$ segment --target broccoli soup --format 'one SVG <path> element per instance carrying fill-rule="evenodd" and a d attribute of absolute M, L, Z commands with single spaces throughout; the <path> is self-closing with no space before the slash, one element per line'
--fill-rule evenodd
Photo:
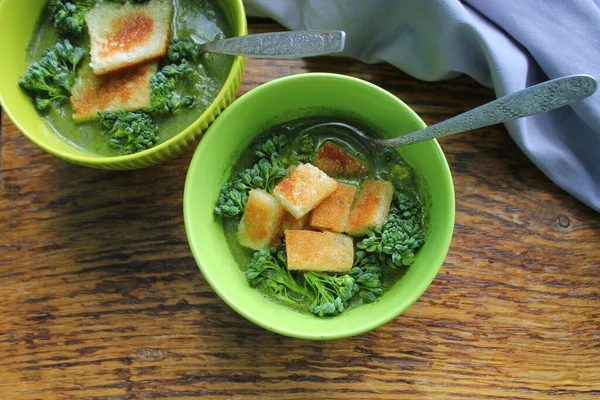
<path fill-rule="evenodd" d="M 188 126 L 204 112 L 216 97 L 228 76 L 234 57 L 225 55 L 200 53 L 198 44 L 231 36 L 231 29 L 218 0 L 50 0 L 39 20 L 37 30 L 31 40 L 28 51 L 31 63 L 18 83 L 32 98 L 36 107 L 54 131 L 75 146 L 94 154 L 106 156 L 129 154 L 147 149 L 167 140 Z"/>
<path fill-rule="evenodd" d="M 250 285 L 274 301 L 297 310 L 321 317 L 333 316 L 364 303 L 376 301 L 412 264 L 418 251 L 425 241 L 424 215 L 413 170 L 405 164 L 397 151 L 372 147 L 351 136 L 323 128 L 305 131 L 308 127 L 334 119 L 299 119 L 271 128 L 256 138 L 241 155 L 221 191 L 214 212 L 221 221 L 230 249 Z"/>

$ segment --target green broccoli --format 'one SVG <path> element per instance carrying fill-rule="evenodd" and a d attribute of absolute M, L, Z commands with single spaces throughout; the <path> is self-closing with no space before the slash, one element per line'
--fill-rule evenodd
<path fill-rule="evenodd" d="M 239 179 L 235 179 L 235 180 L 227 182 L 225 186 L 221 189 L 218 201 L 214 211 L 216 215 L 229 218 L 237 216 L 244 211 L 248 198 L 248 191 L 243 183 L 241 183 Z"/>
<path fill-rule="evenodd" d="M 307 288 L 315 294 L 314 299 L 309 308 L 310 312 L 321 317 L 336 315 L 343 312 L 348 306 L 348 300 L 352 298 L 359 289 L 351 275 L 346 274 L 337 276 L 324 273 L 312 272 L 306 272 L 303 275 Z"/>
<path fill-rule="evenodd" d="M 168 77 L 175 77 L 184 76 L 189 74 L 193 72 L 193 70 L 190 66 L 189 61 L 183 60 L 179 65 L 174 63 L 166 65 L 161 68 L 161 72 Z"/>
<path fill-rule="evenodd" d="M 193 62 L 197 64 L 200 60 L 201 51 L 199 45 L 191 40 L 187 39 L 179 39 L 171 42 L 169 45 L 167 52 L 167 59 L 172 63 L 176 64 L 180 63 L 184 61 Z"/>
<path fill-rule="evenodd" d="M 262 189 L 270 193 L 272 193 L 277 182 L 282 178 L 286 176 L 287 172 L 284 168 L 263 158 L 256 164 L 252 168 L 242 171 L 240 175 L 241 182 L 245 185 L 248 190 L 252 188 Z"/>
<path fill-rule="evenodd" d="M 355 255 L 355 261 L 353 266 L 349 273 L 354 279 L 359 288 L 358 294 L 363 301 L 372 302 L 381 296 L 383 290 L 380 278 L 381 270 L 381 266 L 377 257 L 373 255 L 367 255 L 366 252 L 358 250 Z"/>
<path fill-rule="evenodd" d="M 176 91 L 176 79 L 192 72 L 192 70 L 186 62 L 179 65 L 170 64 L 163 67 L 159 72 L 152 76 L 150 80 L 151 90 L 151 103 L 150 112 L 160 114 L 177 112 L 181 107 L 190 108 L 195 105 L 195 96 L 185 96 L 181 97 Z"/>
<path fill-rule="evenodd" d="M 287 173 L 286 169 L 277 164 L 274 164 L 265 158 L 261 158 L 252 168 L 248 168 L 241 171 L 221 189 L 220 195 L 215 208 L 215 213 L 220 216 L 227 217 L 235 217 L 243 212 L 248 198 L 248 192 L 252 189 L 261 189 L 271 193 L 277 183 L 281 178 L 285 177 Z"/>
<path fill-rule="evenodd" d="M 55 46 L 45 51 L 39 61 L 31 63 L 19 81 L 20 86 L 31 93 L 35 100 L 36 105 L 39 110 L 45 109 L 54 101 L 63 101 L 69 98 L 76 78 L 76 69 L 84 54 L 83 49 L 72 46 L 68 40 L 56 43 Z"/>
<path fill-rule="evenodd" d="M 368 229 L 366 237 L 357 243 L 357 248 L 373 254 L 378 255 L 379 259 L 389 265 L 399 267 L 408 266 L 412 264 L 415 258 L 415 254 L 424 243 L 425 239 L 425 234 L 420 224 L 421 207 L 419 202 L 398 191 L 394 193 L 394 198 L 390 214 L 385 222 L 373 229 Z"/>
<path fill-rule="evenodd" d="M 195 43 L 190 40 L 176 40 L 170 43 L 167 53 L 167 57 L 163 59 L 161 70 L 152 77 L 150 81 L 151 85 L 151 112 L 157 114 L 175 113 L 182 108 L 191 108 L 195 106 L 196 102 L 196 97 L 191 95 L 181 96 L 177 91 L 176 84 L 194 71 L 190 66 L 190 62 L 198 63 L 200 54 L 199 49 Z"/>
<path fill-rule="evenodd" d="M 251 287 L 255 288 L 261 286 L 272 293 L 275 297 L 284 302 L 289 303 L 295 303 L 303 300 L 304 297 L 311 297 L 311 293 L 304 287 L 295 280 L 285 266 L 285 250 L 277 251 L 275 247 L 268 249 L 263 249 L 255 252 L 246 270 L 245 275 Z"/>
<path fill-rule="evenodd" d="M 116 150 L 120 150 L 125 154 L 131 154 L 151 148 L 158 142 L 158 127 L 148 114 L 141 112 L 128 112 L 124 110 L 120 110 L 116 112 L 98 112 L 97 116 L 103 126 L 109 130 L 107 132 L 110 137 L 107 145 Z"/>
<path fill-rule="evenodd" d="M 310 163 L 315 152 L 316 146 L 316 142 L 314 138 L 309 135 L 294 139 L 294 144 L 292 145 L 293 151 L 288 151 L 286 155 L 281 159 L 281 163 L 288 167 L 297 165 L 301 163 Z"/>
<path fill-rule="evenodd" d="M 285 134 L 281 134 L 273 136 L 265 141 L 255 145 L 254 154 L 259 157 L 264 158 L 268 158 L 272 163 L 277 164 L 286 169 L 297 164 L 310 162 L 315 151 L 316 145 L 315 139 L 309 136 L 305 136 L 295 140 L 292 145 Z M 285 148 L 291 145 L 294 151 L 290 151 Z"/>
<path fill-rule="evenodd" d="M 288 142 L 286 136 L 282 134 L 283 135 L 276 135 L 264 141 L 259 143 L 254 146 L 254 153 L 256 157 L 268 159 L 272 163 L 279 163 L 281 160 L 281 156 L 285 147 Z"/>
<path fill-rule="evenodd" d="M 317 143 L 313 136 L 306 136 L 302 137 L 299 141 L 299 146 L 296 152 L 296 161 L 303 163 L 310 163 L 315 152 Z"/>
<path fill-rule="evenodd" d="M 48 6 L 51 13 L 53 23 L 60 35 L 70 37 L 77 37 L 82 33 L 85 27 L 85 23 L 84 16 L 95 3 L 95 0 L 50 0 Z"/>

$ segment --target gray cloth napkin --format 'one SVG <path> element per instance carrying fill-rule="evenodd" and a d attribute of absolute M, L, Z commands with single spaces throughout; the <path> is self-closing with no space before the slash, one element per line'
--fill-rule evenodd
<path fill-rule="evenodd" d="M 485 86 L 494 88 L 498 97 L 514 92 L 545 80 L 582 72 L 600 79 L 600 0 L 268 0 L 244 0 L 249 15 L 270 17 L 290 29 L 339 29 L 347 32 L 345 55 L 369 63 L 388 62 L 416 78 L 429 81 L 448 79 L 466 73 Z M 600 213 L 600 92 L 587 99 L 551 112 L 506 123 L 507 130 L 524 153 L 556 184 Z"/>

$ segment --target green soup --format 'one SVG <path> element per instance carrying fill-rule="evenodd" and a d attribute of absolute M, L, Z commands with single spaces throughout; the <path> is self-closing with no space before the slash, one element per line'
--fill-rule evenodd
<path fill-rule="evenodd" d="M 308 162 L 322 147 L 326 142 L 330 142 L 343 149 L 346 153 L 355 157 L 368 168 L 366 172 L 350 177 L 339 176 L 335 178 L 338 182 L 348 183 L 358 186 L 367 179 L 375 179 L 388 181 L 392 183 L 395 190 L 404 193 L 419 204 L 421 204 L 417 182 L 414 172 L 403 160 L 398 152 L 394 149 L 389 149 L 368 145 L 351 135 L 342 132 L 325 129 L 304 134 L 303 130 L 309 127 L 326 122 L 343 122 L 363 129 L 360 122 L 355 120 L 335 118 L 303 118 L 270 128 L 260 135 L 242 152 L 231 173 L 232 178 L 244 170 L 253 166 L 259 159 L 255 152 L 257 144 L 263 143 L 268 139 L 282 134 L 286 136 L 289 144 L 282 152 L 281 158 L 303 158 L 304 162 Z M 255 251 L 242 246 L 239 242 L 237 234 L 241 215 L 233 218 L 222 218 L 225 236 L 232 255 L 240 267 L 241 273 L 245 273 Z M 381 269 L 381 287 L 384 293 L 399 279 L 403 276 L 408 267 L 390 267 Z M 273 301 L 301 312 L 310 314 L 310 306 L 312 299 L 306 298 L 296 302 L 282 302 L 263 286 L 257 286 L 258 290 Z M 315 142 L 310 153 L 298 151 L 302 146 L 303 140 L 308 136 Z M 354 296 L 349 303 L 347 309 L 358 306 L 364 302 L 359 296 Z M 395 166 L 399 166 L 408 173 L 399 178 L 392 171 Z M 426 231 L 424 213 L 422 211 L 419 217 L 421 228 Z M 300 272 L 292 274 L 299 283 L 304 284 Z M 355 251 L 357 251 L 356 245 L 363 237 L 356 237 L 354 241 Z"/>
<path fill-rule="evenodd" d="M 193 72 L 179 82 L 176 90 L 187 95 L 194 95 L 197 103 L 191 108 L 183 108 L 171 115 L 152 116 L 159 128 L 159 139 L 157 144 L 169 139 L 195 121 L 208 107 L 216 97 L 223 85 L 231 68 L 234 57 L 216 54 L 202 54 L 200 65 L 192 65 Z M 232 36 L 231 28 L 217 0 L 174 0 L 174 13 L 172 27 L 172 39 L 191 39 L 198 43 L 210 41 Z M 41 112 L 50 127 L 59 135 L 77 147 L 91 153 L 104 156 L 114 156 L 122 154 L 118 151 L 107 147 L 107 139 L 99 122 L 93 121 L 78 123 L 72 119 L 73 110 L 68 102 L 59 103 L 55 102 L 52 106 Z M 35 35 L 31 40 L 28 51 L 31 62 L 39 59 L 44 51 L 61 39 L 53 25 L 48 10 L 41 15 Z M 82 48 L 89 54 L 89 38 L 85 32 L 78 41 L 71 40 L 72 44 Z M 79 73 L 91 70 L 89 66 L 90 58 L 87 54 L 79 65 Z"/>

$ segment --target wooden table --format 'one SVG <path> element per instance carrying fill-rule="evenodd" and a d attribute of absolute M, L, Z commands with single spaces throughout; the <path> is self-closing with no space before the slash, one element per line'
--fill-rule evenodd
<path fill-rule="evenodd" d="M 452 169 L 456 192 L 456 228 L 447 259 L 436 279 L 420 300 L 395 320 L 367 334 L 339 341 L 309 342 L 280 336 L 261 329 L 238 315 L 216 296 L 200 273 L 188 248 L 182 217 L 184 179 L 194 148 L 166 164 L 140 170 L 113 172 L 83 168 L 52 157 L 25 139 L 3 114 L 0 141 L 0 399 L 153 399 L 190 397 L 285 399 L 513 398 L 524 399 L 564 396 L 582 399 L 600 396 L 600 216 L 551 183 L 517 148 L 502 125 L 439 140 Z M 410 105 L 430 125 L 493 99 L 493 92 L 465 77 L 437 83 L 420 82 L 387 65 L 368 65 L 339 57 L 287 61 L 249 60 L 240 94 L 274 78 L 309 71 L 335 72 L 363 78 L 390 91 Z M 251 32 L 276 30 L 275 24 L 252 23 Z"/>

